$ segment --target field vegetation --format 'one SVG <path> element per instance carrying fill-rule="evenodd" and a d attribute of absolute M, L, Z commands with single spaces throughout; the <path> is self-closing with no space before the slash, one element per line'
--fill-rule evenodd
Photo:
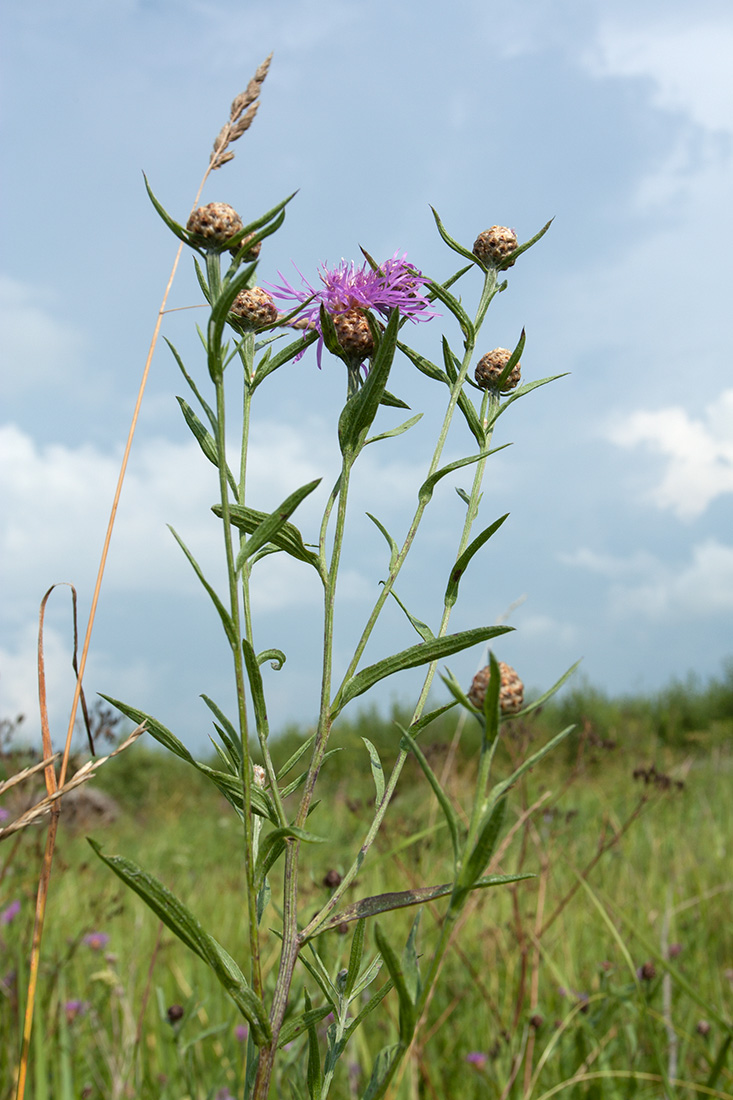
<path fill-rule="evenodd" d="M 591 1098 L 733 1096 L 731 1037 L 733 983 L 732 867 L 733 667 L 719 680 L 678 683 L 652 697 L 610 699 L 586 686 L 566 694 L 530 718 L 504 724 L 501 767 L 505 771 L 572 721 L 577 728 L 563 748 L 515 787 L 493 870 L 533 873 L 531 880 L 474 893 L 403 1070 L 390 1089 L 393 1100 Z M 184 1100 L 227 1100 L 240 1096 L 246 1034 L 238 1014 L 210 973 L 97 858 L 84 837 L 91 835 L 108 854 L 127 854 L 164 880 L 240 962 L 246 955 L 245 919 L 227 899 L 241 892 L 241 835 L 236 816 L 204 778 L 143 740 L 101 769 L 93 785 L 115 801 L 104 813 L 81 802 L 62 818 L 46 923 L 30 1071 L 33 1100 Z M 12 1098 L 20 1045 L 36 889 L 45 830 L 29 827 L 0 847 L 0 1100 Z M 326 761 L 333 796 L 313 810 L 313 828 L 329 839 L 313 853 L 311 878 L 303 888 L 316 909 L 343 872 L 343 854 L 358 828 L 360 804 L 374 798 L 361 736 L 375 743 L 387 768 L 398 748 L 397 710 L 390 717 L 367 711 L 340 722 L 333 745 L 341 750 Z M 351 892 L 351 898 L 449 881 L 445 824 L 421 770 L 409 763 L 381 836 Z M 423 733 L 422 748 L 458 803 L 474 767 L 479 731 L 449 713 Z M 394 992 L 384 1000 L 390 1011 L 370 1016 L 331 1093 L 340 1100 L 362 1096 L 365 1068 L 398 1027 Z M 331 975 L 347 965 L 353 926 L 321 935 L 317 948 Z M 293 1038 L 273 1096 L 308 1094 L 298 1076 L 304 1035 Z M 294 1003 L 323 1003 L 314 962 L 305 952 Z M 308 731 L 288 728 L 275 742 L 276 763 L 286 760 Z M 441 901 L 424 906 L 420 933 L 427 944 L 441 921 Z M 279 948 L 274 932 L 265 939 L 264 966 L 270 979 Z M 3 761 L 8 775 L 24 762 L 10 744 Z M 402 931 L 406 938 L 415 911 L 407 910 Z M 374 955 L 373 929 L 367 929 L 368 950 Z"/>

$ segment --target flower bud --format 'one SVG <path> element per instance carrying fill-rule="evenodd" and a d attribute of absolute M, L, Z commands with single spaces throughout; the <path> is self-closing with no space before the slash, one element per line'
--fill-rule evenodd
<path fill-rule="evenodd" d="M 503 661 L 498 664 L 501 680 L 499 698 L 500 709 L 502 714 L 514 714 L 522 708 L 524 688 L 523 683 L 514 669 Z M 471 703 L 479 710 L 483 708 L 485 697 L 491 674 L 491 666 L 485 666 L 474 677 L 468 696 Z"/>
<path fill-rule="evenodd" d="M 477 364 L 474 374 L 476 383 L 483 389 L 495 389 L 501 376 L 509 361 L 512 353 L 506 348 L 496 348 L 482 357 Z M 515 388 L 521 379 L 521 364 L 517 361 L 502 384 L 501 392 L 505 393 Z"/>
<path fill-rule="evenodd" d="M 374 352 L 374 341 L 370 327 L 366 317 L 362 310 L 356 307 L 352 307 L 346 311 L 333 316 L 333 322 L 339 343 L 348 357 L 360 362 L 369 357 Z"/>
<path fill-rule="evenodd" d="M 258 241 L 253 246 L 243 253 L 243 260 L 250 263 L 257 259 L 261 253 L 262 241 Z M 245 236 L 241 241 L 229 250 L 233 256 L 236 256 L 243 247 L 256 236 L 253 232 Z"/>
<path fill-rule="evenodd" d="M 248 329 L 256 329 L 274 323 L 278 316 L 278 309 L 271 295 L 262 288 L 256 287 L 240 292 L 234 300 L 229 310 L 237 318 L 242 326 Z"/>
<path fill-rule="evenodd" d="M 499 266 L 507 255 L 519 247 L 515 232 L 511 228 L 500 226 L 493 226 L 479 234 L 473 246 L 473 253 L 487 266 Z M 512 260 L 505 266 L 510 267 L 516 262 Z"/>
<path fill-rule="evenodd" d="M 187 227 L 188 232 L 208 247 L 215 250 L 225 246 L 227 241 L 243 228 L 243 224 L 237 212 L 227 203 L 213 202 L 194 210 L 188 220 Z"/>
<path fill-rule="evenodd" d="M 263 789 L 266 784 L 266 772 L 264 767 L 258 764 L 253 764 L 253 780 L 256 787 Z"/>

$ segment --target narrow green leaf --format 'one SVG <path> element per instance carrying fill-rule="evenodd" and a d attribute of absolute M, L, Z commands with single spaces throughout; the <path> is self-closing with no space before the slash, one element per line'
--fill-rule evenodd
<path fill-rule="evenodd" d="M 309 346 L 318 339 L 318 332 L 314 330 L 303 334 L 295 341 L 290 343 L 266 361 L 264 358 L 256 365 L 255 376 L 251 386 L 252 391 L 269 375 L 283 365 L 289 362 L 296 356 L 300 354 Z"/>
<path fill-rule="evenodd" d="M 477 552 L 501 526 L 508 517 L 508 512 L 482 531 L 470 544 L 456 562 L 450 575 L 444 598 L 445 607 L 451 607 L 456 603 L 460 581 L 470 561 Z"/>
<path fill-rule="evenodd" d="M 172 232 L 187 245 L 191 244 L 189 235 L 184 228 L 171 217 L 156 198 L 148 182 L 147 176 L 143 173 L 145 186 L 149 197 L 154 207 L 161 218 Z"/>
<path fill-rule="evenodd" d="M 390 549 L 390 572 L 391 572 L 397 560 L 399 553 L 397 545 L 395 541 L 378 519 L 370 513 L 367 512 L 366 515 L 375 525 L 383 535 L 387 542 Z"/>
<path fill-rule="evenodd" d="M 202 699 L 218 720 L 220 724 L 217 729 L 230 754 L 238 763 L 241 768 L 242 756 L 242 749 L 240 736 L 231 722 L 216 704 L 207 695 L 201 694 Z"/>
<path fill-rule="evenodd" d="M 544 746 L 524 761 L 512 774 L 509 778 L 497 784 L 490 793 L 491 801 L 497 801 L 509 789 L 516 784 L 519 778 L 538 763 L 561 743 L 574 729 L 576 725 L 572 724 L 555 736 Z"/>
<path fill-rule="evenodd" d="M 499 266 L 499 270 L 507 267 L 542 238 L 549 229 L 554 220 L 553 216 L 542 228 L 542 229 L 531 238 L 508 255 Z"/>
<path fill-rule="evenodd" d="M 428 625 L 411 615 L 407 608 L 397 595 L 393 587 L 389 592 L 398 604 L 418 634 L 425 642 L 431 641 L 436 637 Z"/>
<path fill-rule="evenodd" d="M 264 1045 L 272 1039 L 269 1020 L 262 1001 L 254 994 L 236 963 L 218 942 L 202 926 L 186 905 L 158 880 L 132 861 L 121 856 L 105 856 L 97 843 L 90 839 L 89 843 L 101 860 L 129 887 L 136 892 L 161 921 L 185 944 L 207 964 L 239 1009 L 249 1022 L 258 1045 Z"/>
<path fill-rule="evenodd" d="M 204 455 L 218 469 L 219 461 L 216 442 L 213 436 L 205 427 L 194 411 L 182 397 L 176 397 L 187 424 L 198 443 Z M 238 495 L 238 485 L 230 469 L 227 464 L 226 475 L 235 500 Z"/>
<path fill-rule="evenodd" d="M 370 756 L 370 764 L 376 790 L 375 805 L 379 806 L 383 796 L 385 787 L 384 772 L 379 754 L 373 743 L 367 737 L 361 737 L 364 743 Z"/>
<path fill-rule="evenodd" d="M 476 256 L 448 234 L 435 208 L 431 206 L 431 210 L 433 214 L 440 235 L 444 242 L 455 252 L 475 265 L 479 264 Z"/>
<path fill-rule="evenodd" d="M 243 563 L 265 544 L 272 542 L 278 545 L 277 536 L 285 526 L 290 516 L 301 502 L 317 488 L 322 479 L 318 478 L 294 491 L 265 519 L 256 527 L 250 536 L 240 549 L 237 559 L 237 570 L 241 569 Z M 288 538 L 291 533 L 289 529 L 285 534 L 283 542 L 292 548 L 292 539 Z M 310 558 L 316 557 L 311 552 L 305 551 Z M 301 556 L 301 560 L 309 560 L 309 558 Z M 300 557 L 300 546 L 298 546 L 298 554 Z M 302 537 L 299 544 L 302 545 Z M 289 553 L 293 552 L 288 548 Z"/>
<path fill-rule="evenodd" d="M 460 828 L 457 815 L 448 796 L 442 787 L 420 747 L 408 731 L 400 727 L 402 731 L 402 741 L 401 748 L 406 747 L 413 752 L 428 781 L 445 816 L 451 835 L 454 857 L 454 861 L 459 858 L 459 836 Z"/>
<path fill-rule="evenodd" d="M 255 532 L 259 532 L 255 549 L 259 549 L 266 542 L 272 542 L 274 546 L 295 558 L 319 568 L 319 557 L 306 547 L 299 529 L 283 515 L 283 509 L 290 506 L 294 497 L 300 496 L 301 500 L 319 484 L 319 479 L 298 490 L 284 501 L 280 508 L 271 513 L 233 504 L 230 508 L 230 523 L 254 537 Z M 221 505 L 213 505 L 212 511 L 220 518 L 222 517 Z M 291 514 L 299 502 L 296 500 L 287 514 Z M 268 529 L 264 528 L 263 524 L 269 524 Z M 251 538 L 246 545 L 251 545 Z"/>
<path fill-rule="evenodd" d="M 269 736 L 269 726 L 263 685 L 259 665 L 259 661 L 250 642 L 246 638 L 242 638 L 242 647 L 255 717 L 258 735 L 266 740 Z"/>
<path fill-rule="evenodd" d="M 475 408 L 468 394 L 462 389 L 457 396 L 457 404 L 472 434 L 480 447 L 484 447 L 487 439 L 487 432 L 482 425 Z"/>
<path fill-rule="evenodd" d="M 256 269 L 256 263 L 248 265 L 237 272 L 236 276 L 223 286 L 221 292 L 216 300 L 212 302 L 207 331 L 209 358 L 220 353 L 223 333 L 230 311 L 236 297 L 241 291 L 250 288 L 252 277 Z"/>
<path fill-rule="evenodd" d="M 274 648 L 262 651 L 256 656 L 257 664 L 260 666 L 269 661 L 273 670 L 280 671 L 287 659 L 285 654 L 279 649 Z"/>
<path fill-rule="evenodd" d="M 411 647 L 367 667 L 352 677 L 345 683 L 334 701 L 332 712 L 334 717 L 351 700 L 366 691 L 382 679 L 404 669 L 416 667 L 436 661 L 477 644 L 511 631 L 513 628 L 505 626 L 491 626 L 478 628 L 447 635 Z"/>
<path fill-rule="evenodd" d="M 361 449 L 379 408 L 384 392 L 394 358 L 399 321 L 399 312 L 393 309 L 378 348 L 372 359 L 370 369 L 364 384 L 358 390 L 346 403 L 339 418 L 338 434 L 340 450 L 344 456 L 357 454 Z"/>
<path fill-rule="evenodd" d="M 466 342 L 475 340 L 475 331 L 473 323 L 457 298 L 454 297 L 445 287 L 440 284 L 430 281 L 428 284 L 431 294 L 438 299 L 447 307 L 457 320 L 460 326 Z"/>
<path fill-rule="evenodd" d="M 523 717 L 542 706 L 557 692 L 570 677 L 579 666 L 582 660 L 582 658 L 573 664 L 560 678 L 553 686 L 536 699 L 516 713 L 515 717 Z"/>
<path fill-rule="evenodd" d="M 212 429 L 215 430 L 217 422 L 215 413 L 202 396 L 193 379 L 187 371 L 180 355 L 172 343 L 165 337 L 163 337 L 174 357 L 180 370 L 203 410 L 206 414 Z"/>
<path fill-rule="evenodd" d="M 502 797 L 495 804 L 480 827 L 479 835 L 475 847 L 466 861 L 456 882 L 457 889 L 468 891 L 481 876 L 493 854 L 504 822 L 506 807 L 506 798 Z"/>
<path fill-rule="evenodd" d="M 399 1022 L 400 1042 L 407 1046 L 411 1040 L 416 1025 L 416 1009 L 408 988 L 401 962 L 388 939 L 383 935 L 378 922 L 375 926 L 375 938 L 380 952 L 391 977 L 399 999 Z"/>
<path fill-rule="evenodd" d="M 318 836 L 294 825 L 289 825 L 276 828 L 269 832 L 260 844 L 255 873 L 255 881 L 259 886 L 279 855 L 284 850 L 287 840 L 292 839 L 305 843 L 325 843 L 327 838 Z M 278 854 L 271 859 L 273 851 Z"/>
<path fill-rule="evenodd" d="M 419 905 L 451 895 L 454 890 L 454 882 L 399 892 L 390 892 L 358 900 L 335 914 L 317 929 L 315 935 L 319 936 L 323 933 L 342 924 L 403 908 Z M 516 882 L 535 877 L 531 874 L 524 873 L 516 875 L 498 875 L 484 876 L 473 883 L 471 889 L 482 889 Z"/>
<path fill-rule="evenodd" d="M 507 410 L 512 403 L 538 388 L 567 376 L 569 372 L 564 373 L 548 377 L 528 383 L 518 388 L 498 406 L 488 424 L 487 430 L 491 430 L 500 416 Z"/>
<path fill-rule="evenodd" d="M 219 615 L 230 643 L 234 648 L 238 643 L 233 620 L 215 591 L 205 578 L 201 569 L 195 559 L 173 527 L 168 525 L 169 529 L 178 543 L 195 572 L 211 599 Z"/>
<path fill-rule="evenodd" d="M 308 1048 L 307 1081 L 308 1092 L 310 1100 L 320 1100 L 321 1094 L 321 1061 L 315 1022 L 311 1020 L 308 1025 Z M 304 999 L 306 1014 L 312 1011 L 311 1002 L 307 990 L 304 990 Z"/>
<path fill-rule="evenodd" d="M 304 771 L 298 778 L 282 789 L 281 794 L 283 799 L 287 797 L 304 784 L 307 777 L 307 771 Z M 335 748 L 327 751 L 323 756 L 321 763 L 321 768 L 331 756 L 341 752 L 343 748 Z M 313 809 L 317 803 L 313 803 Z"/>
<path fill-rule="evenodd" d="M 401 1043 L 385 1046 L 379 1051 L 375 1060 L 370 1080 L 361 1100 L 378 1100 L 382 1097 L 392 1075 L 398 1053 L 404 1049 L 404 1045 Z"/>
<path fill-rule="evenodd" d="M 402 956 L 402 967 L 407 991 L 413 1004 L 416 1004 L 421 992 L 421 982 L 417 949 L 417 935 L 423 909 L 419 909 L 415 917 Z"/>
<path fill-rule="evenodd" d="M 463 489 L 459 487 L 456 487 L 456 491 L 459 496 L 464 503 L 468 506 L 470 506 L 471 502 L 469 494 Z"/>
<path fill-rule="evenodd" d="M 281 767 L 277 774 L 278 780 L 282 780 L 288 773 L 294 767 L 313 744 L 318 732 L 314 732 L 302 743 Z"/>
<path fill-rule="evenodd" d="M 411 407 L 405 401 L 386 390 L 384 390 L 380 403 L 382 406 L 404 409 L 408 409 Z"/>
<path fill-rule="evenodd" d="M 414 416 L 397 427 L 388 431 L 386 431 L 376 436 L 371 437 L 366 440 L 365 445 L 385 439 L 399 436 L 405 433 L 423 417 L 423 413 L 419 413 Z"/>
<path fill-rule="evenodd" d="M 366 930 L 366 922 L 363 918 L 357 922 L 352 941 L 349 961 L 344 988 L 344 996 L 348 999 L 353 991 L 360 973 Z"/>
<path fill-rule="evenodd" d="M 278 1042 L 278 1049 L 282 1049 L 305 1032 L 311 1025 L 319 1023 L 333 1011 L 332 1004 L 326 1004 L 316 1009 L 312 1009 L 289 1020 L 283 1025 Z"/>
<path fill-rule="evenodd" d="M 397 346 L 407 357 L 412 362 L 415 367 L 428 377 L 450 386 L 450 381 L 446 373 L 424 357 L 403 343 L 398 341 Z"/>
<path fill-rule="evenodd" d="M 269 880 L 265 877 L 261 885 L 257 894 L 257 901 L 256 905 L 257 911 L 257 922 L 258 926 L 261 924 L 262 918 L 271 900 L 271 889 L 269 884 Z"/>
<path fill-rule="evenodd" d="M 444 477 L 456 470 L 483 460 L 489 456 L 502 450 L 511 444 L 505 444 L 497 448 L 484 450 L 476 454 L 453 462 L 443 467 L 427 478 L 418 491 L 418 497 L 421 503 L 426 503 L 431 499 L 436 484 Z"/>

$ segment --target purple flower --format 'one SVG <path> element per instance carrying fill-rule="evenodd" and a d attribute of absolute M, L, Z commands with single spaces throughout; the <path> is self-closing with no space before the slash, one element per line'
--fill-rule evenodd
<path fill-rule="evenodd" d="M 105 948 L 109 941 L 109 935 L 103 932 L 90 932 L 84 936 L 82 942 L 94 951 L 99 951 Z"/>
<path fill-rule="evenodd" d="M 467 1054 L 465 1058 L 465 1061 L 470 1064 L 476 1066 L 477 1069 L 483 1069 L 487 1063 L 488 1057 L 484 1052 L 474 1051 Z"/>
<path fill-rule="evenodd" d="M 303 290 L 293 288 L 281 274 L 283 286 L 271 285 L 274 296 L 288 302 L 291 309 L 296 302 L 305 305 L 298 318 L 309 328 L 316 328 L 320 337 L 317 350 L 317 361 L 320 369 L 323 345 L 323 338 L 320 325 L 320 310 L 321 304 L 334 317 L 356 308 L 362 310 L 374 310 L 387 317 L 394 308 L 414 322 L 431 320 L 437 314 L 430 309 L 430 303 L 422 292 L 429 281 L 415 268 L 406 262 L 406 254 L 401 257 L 396 253 L 375 271 L 366 261 L 360 268 L 344 260 L 332 270 L 322 263 L 319 276 L 323 286 L 317 290 L 301 275 Z"/>
<path fill-rule="evenodd" d="M 0 924 L 5 925 L 9 924 L 19 912 L 21 907 L 20 901 L 16 899 L 0 914 Z"/>
<path fill-rule="evenodd" d="M 10 817 L 9 811 L 2 807 L 0 807 L 0 823 L 5 821 Z"/>
<path fill-rule="evenodd" d="M 248 1035 L 248 1030 L 247 1026 L 242 1024 L 238 1024 L 235 1028 L 235 1036 L 238 1042 L 243 1043 L 247 1041 Z"/>
<path fill-rule="evenodd" d="M 76 999 L 72 999 L 64 1004 L 64 1009 L 66 1017 L 68 1023 L 71 1023 L 77 1016 L 85 1014 L 89 1006 L 88 1002 Z"/>

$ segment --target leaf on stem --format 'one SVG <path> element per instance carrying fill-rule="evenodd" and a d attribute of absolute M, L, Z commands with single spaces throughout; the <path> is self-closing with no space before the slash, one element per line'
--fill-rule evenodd
<path fill-rule="evenodd" d="M 450 575 L 444 598 L 445 607 L 451 607 L 456 603 L 460 581 L 471 559 L 501 526 L 508 517 L 508 512 L 483 530 L 470 544 L 456 562 Z"/>
<path fill-rule="evenodd" d="M 452 313 L 461 327 L 466 343 L 473 342 L 476 334 L 473 323 L 459 301 L 441 284 L 429 281 L 428 286 L 432 295 L 439 299 Z"/>
<path fill-rule="evenodd" d="M 397 595 L 393 587 L 389 592 L 398 604 L 419 636 L 426 642 L 433 640 L 435 636 L 433 632 L 428 625 L 411 615 L 407 608 Z"/>
<path fill-rule="evenodd" d="M 283 501 L 271 514 L 247 507 L 232 504 L 229 511 L 230 523 L 244 531 L 250 536 L 240 550 L 237 560 L 237 570 L 241 569 L 244 562 L 266 544 L 271 543 L 280 550 L 299 560 L 307 563 L 319 570 L 319 560 L 317 555 L 306 547 L 299 529 L 287 520 L 302 500 L 315 490 L 321 479 L 317 479 L 298 489 Z M 221 519 L 223 512 L 221 504 L 213 505 L 212 511 Z"/>
<path fill-rule="evenodd" d="M 366 922 L 363 918 L 357 922 L 353 937 L 344 988 L 344 996 L 348 999 L 353 991 L 359 977 L 364 945 L 366 929 Z"/>
<path fill-rule="evenodd" d="M 513 628 L 505 626 L 491 626 L 478 628 L 447 635 L 416 645 L 381 660 L 367 667 L 352 677 L 342 686 L 333 703 L 332 712 L 333 718 L 351 700 L 369 689 L 380 680 L 397 672 L 436 661 L 494 637 L 510 632 Z"/>
<path fill-rule="evenodd" d="M 493 855 L 504 820 L 506 807 L 506 799 L 504 795 L 495 803 L 479 828 L 479 835 L 475 846 L 469 857 L 464 864 L 456 882 L 456 889 L 462 893 L 468 892 L 481 875 Z"/>
<path fill-rule="evenodd" d="M 431 206 L 431 210 L 433 214 L 440 235 L 444 242 L 455 252 L 475 265 L 479 266 L 478 261 L 476 256 L 457 241 L 447 232 L 435 208 Z"/>
<path fill-rule="evenodd" d="M 429 783 L 444 814 L 450 831 L 455 862 L 459 856 L 460 830 L 459 820 L 449 798 L 429 764 L 426 757 L 417 743 L 407 730 L 402 729 L 402 735 L 401 749 L 408 749 L 413 752 Z"/>
<path fill-rule="evenodd" d="M 219 467 L 219 460 L 216 443 L 213 435 L 209 432 L 193 410 L 183 398 L 177 397 L 180 406 L 186 422 L 205 456 L 214 466 Z M 227 464 L 226 477 L 235 498 L 238 496 L 238 488 L 235 478 Z"/>
<path fill-rule="evenodd" d="M 168 525 L 169 529 L 178 543 L 195 572 L 211 599 L 220 617 L 226 634 L 231 646 L 234 647 L 238 645 L 238 641 L 233 620 L 215 591 L 205 578 L 201 569 L 195 559 L 173 527 Z"/>
<path fill-rule="evenodd" d="M 406 1047 L 409 1043 L 415 1030 L 416 1018 L 415 1004 L 410 993 L 402 964 L 388 939 L 384 936 L 378 923 L 375 927 L 375 938 L 379 949 L 398 995 L 399 1005 L 399 1023 L 400 1043 Z"/>
<path fill-rule="evenodd" d="M 132 861 L 122 856 L 105 856 L 97 843 L 90 839 L 89 843 L 101 860 L 129 887 L 140 896 L 147 905 L 174 934 L 207 964 L 250 1024 L 257 1045 L 264 1045 L 271 1040 L 271 1029 L 264 1005 L 251 989 L 237 964 L 218 942 L 203 927 L 187 906 L 158 880 Z"/>
<path fill-rule="evenodd" d="M 379 434 L 379 435 L 368 438 L 365 443 L 365 446 L 369 444 L 389 438 L 393 438 L 405 433 L 423 417 L 423 413 L 418 413 L 397 427 Z"/>
<path fill-rule="evenodd" d="M 366 515 L 375 525 L 383 535 L 387 542 L 390 549 L 390 572 L 392 571 L 399 555 L 399 551 L 395 541 L 378 519 L 370 513 L 367 512 Z"/>
<path fill-rule="evenodd" d="M 340 415 L 338 429 L 339 446 L 343 455 L 354 457 L 362 448 L 368 432 L 380 406 L 393 361 L 399 324 L 399 311 L 393 308 L 378 348 L 372 360 L 369 372 L 363 385 L 347 401 Z"/>
<path fill-rule="evenodd" d="M 418 492 L 418 497 L 421 503 L 429 502 L 433 494 L 435 486 L 442 478 L 458 469 L 478 462 L 504 449 L 511 444 L 505 444 L 493 449 L 483 450 L 476 454 L 453 462 L 440 469 L 425 480 Z"/>
<path fill-rule="evenodd" d="M 366 737 L 361 737 L 364 743 L 370 756 L 370 764 L 376 790 L 375 805 L 379 806 L 383 796 L 385 787 L 384 772 L 383 766 L 377 750 L 373 743 Z"/>

